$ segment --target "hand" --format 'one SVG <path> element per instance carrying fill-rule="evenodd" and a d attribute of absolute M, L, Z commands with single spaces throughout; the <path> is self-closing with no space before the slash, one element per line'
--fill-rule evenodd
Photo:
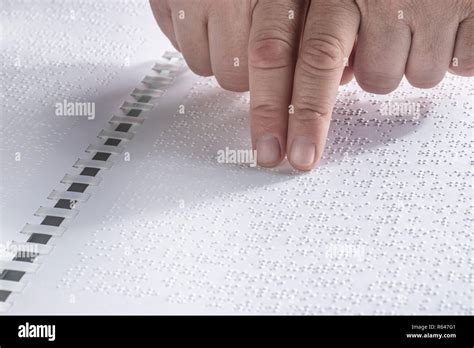
<path fill-rule="evenodd" d="M 177 50 L 181 52 L 191 70 L 195 73 L 202 76 L 215 76 L 220 86 L 228 90 L 240 92 L 248 91 L 248 41 L 251 21 L 252 7 L 256 0 L 150 0 L 151 7 L 159 26 Z"/>
<path fill-rule="evenodd" d="M 297 57 L 299 40 L 302 32 L 308 1 L 303 0 L 161 0 L 150 0 L 151 7 L 159 25 L 177 50 L 181 51 L 191 70 L 199 75 L 206 76 L 215 75 L 217 81 L 223 88 L 234 91 L 247 91 L 249 87 L 249 71 L 250 75 L 252 109 L 252 141 L 260 165 L 273 166 L 279 163 L 285 156 L 289 106 L 292 92 L 294 68 Z M 354 77 L 348 66 L 344 71 L 341 83 L 348 83 Z M 249 66 L 248 51 L 251 56 Z M 271 134 L 266 134 L 267 129 Z"/>
<path fill-rule="evenodd" d="M 354 73 L 359 84 L 364 90 L 375 93 L 384 94 L 395 90 L 404 75 L 413 86 L 420 88 L 431 88 L 441 82 L 447 70 L 462 76 L 474 76 L 474 0 L 385 0 L 381 1 L 367 0 L 355 0 L 361 14 L 361 20 L 354 66 Z"/>
<path fill-rule="evenodd" d="M 352 68 L 362 89 L 375 93 L 389 93 L 397 87 L 405 72 L 412 85 L 419 87 L 432 87 L 441 81 L 448 67 L 454 73 L 465 76 L 473 76 L 473 2 L 468 0 L 445 2 L 441 0 L 280 0 L 200 0 L 199 4 L 184 0 L 152 0 L 152 7 L 162 29 L 184 56 L 193 71 L 201 75 L 214 75 L 223 88 L 244 92 L 250 85 L 252 142 L 260 165 L 275 166 L 287 155 L 292 166 L 301 170 L 311 170 L 320 159 L 325 143 L 339 83 L 352 79 Z M 192 18 L 184 21 L 186 13 L 192 13 Z M 237 57 L 240 65 L 231 64 Z M 353 47 L 358 33 L 354 57 Z M 247 42 L 249 66 L 247 66 Z M 184 17 L 178 21 L 180 12 Z"/>
<path fill-rule="evenodd" d="M 314 0 L 310 2 L 281 0 L 260 0 L 254 9 L 249 44 L 251 119 L 252 138 L 259 164 L 265 166 L 273 166 L 279 163 L 286 153 L 289 161 L 294 168 L 301 170 L 310 170 L 315 166 L 323 151 L 339 84 L 351 80 L 352 74 L 349 62 L 359 26 L 359 11 L 353 0 Z M 295 19 L 287 18 L 288 10 L 293 10 Z M 303 28 L 295 27 L 295 23 L 306 21 Z"/>

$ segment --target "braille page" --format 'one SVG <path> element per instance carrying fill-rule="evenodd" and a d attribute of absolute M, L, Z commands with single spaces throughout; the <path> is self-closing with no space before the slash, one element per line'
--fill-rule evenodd
<path fill-rule="evenodd" d="M 15 251 L 12 242 L 25 242 L 29 236 L 21 232 L 26 224 L 38 224 L 42 219 L 33 215 L 41 207 L 52 207 L 54 202 L 47 198 L 65 176 L 73 170 L 72 166 L 80 157 L 84 157 L 86 148 L 97 140 L 98 131 L 104 128 L 114 113 L 118 112 L 122 102 L 133 90 L 145 75 L 150 72 L 156 60 L 171 46 L 161 33 L 146 1 L 84 1 L 80 3 L 76 1 L 53 2 L 25 0 L 21 1 L 1 1 L 0 12 L 1 29 L 0 34 L 2 48 L 0 52 L 1 71 L 0 168 L 0 261 L 11 261 L 11 253 Z M 95 107 L 95 118 L 56 116 L 56 105 L 65 103 L 92 103 Z M 30 276 L 29 272 L 22 279 L 26 285 Z M 0 276 L 5 265 L 0 262 Z M 48 244 L 55 244 L 54 237 Z M 12 294 L 8 303 L 17 295 Z"/>
<path fill-rule="evenodd" d="M 473 81 L 449 75 L 437 88 L 420 91 L 403 82 L 399 90 L 387 96 L 376 96 L 363 92 L 354 82 L 340 89 L 323 160 L 317 170 L 307 174 L 295 173 L 286 162 L 276 169 L 262 169 L 231 155 L 250 149 L 247 93 L 238 94 L 221 90 L 212 78 L 200 78 L 185 70 L 153 103 L 153 109 L 143 112 L 146 118 L 122 153 L 110 156 L 111 169 L 100 172 L 101 183 L 86 190 L 91 197 L 73 208 L 79 211 L 62 235 L 53 237 L 51 252 L 38 258 L 39 269 L 23 278 L 24 289 L 9 296 L 9 314 L 105 313 L 138 314 L 202 313 L 207 314 L 472 314 L 472 165 L 471 154 Z M 113 94 L 111 85 L 100 86 L 100 93 L 110 96 L 99 121 L 75 121 L 82 126 L 59 126 L 55 117 L 41 121 L 37 136 L 21 133 L 16 127 L 33 130 L 20 120 L 32 114 L 10 115 L 18 126 L 8 126 L 2 137 L 8 146 L 2 146 L 3 164 L 19 145 L 42 152 L 45 164 L 20 160 L 23 169 L 2 165 L 2 177 L 11 177 L 10 181 L 2 180 L 2 232 L 8 228 L 8 238 L 16 240 L 23 225 L 34 220 L 33 214 L 40 205 L 52 206 L 46 199 L 51 190 L 64 187 L 59 181 L 100 132 L 131 90 L 152 70 L 152 65 L 130 72 L 135 80 L 122 84 L 124 94 Z M 82 83 L 94 85 L 98 77 L 82 76 Z M 33 113 L 42 105 L 33 99 L 28 102 Z M 47 131 L 48 127 L 56 127 L 65 140 Z M 135 4 L 136 10 L 144 15 L 149 9 Z M 44 71 L 35 71 L 32 80 L 45 76 Z M 71 78 L 66 70 L 55 81 Z M 38 118 L 47 114 L 44 110 L 36 114 Z M 103 32 L 89 33 L 104 38 Z M 22 88 L 12 80 L 12 88 Z M 157 35 L 154 27 L 147 29 Z"/>

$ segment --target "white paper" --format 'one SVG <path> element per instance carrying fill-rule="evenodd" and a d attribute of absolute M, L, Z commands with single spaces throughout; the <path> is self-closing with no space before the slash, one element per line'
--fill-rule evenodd
<path fill-rule="evenodd" d="M 212 78 L 199 78 L 186 70 L 155 105 L 126 148 L 130 161 L 122 155 L 112 155 L 113 168 L 99 173 L 103 181 L 96 187 L 87 189 L 91 199 L 77 206 L 79 213 L 62 236 L 52 239 L 53 252 L 38 259 L 39 269 L 23 278 L 24 290 L 9 297 L 9 314 L 157 314 L 180 313 L 229 314 L 472 314 L 472 194 L 471 131 L 473 80 L 449 76 L 436 89 L 418 90 L 404 82 L 399 90 L 385 97 L 364 93 L 354 82 L 340 89 L 324 157 L 318 169 L 308 174 L 294 173 L 286 163 L 271 171 L 246 165 L 217 162 L 218 151 L 249 149 L 248 95 L 222 91 Z M 64 175 L 78 173 L 71 167 L 78 158 L 86 158 L 85 149 L 98 141 L 96 136 L 143 77 L 150 72 L 154 62 L 169 46 L 156 25 L 146 2 L 113 3 L 108 1 L 49 6 L 25 1 L 10 3 L 2 14 L 3 33 L 13 34 L 9 40 L 2 35 L 3 94 L 1 127 L 2 149 L 1 216 L 1 242 L 22 241 L 28 237 L 19 233 L 25 224 L 42 221 L 32 215 L 40 206 L 53 207 L 54 201 L 46 199 L 52 190 L 66 189 L 60 182 Z M 95 120 L 55 117 L 54 104 L 64 99 L 96 102 Z M 388 105 L 418 105 L 421 112 L 405 115 L 383 115 L 380 109 Z M 14 161 L 18 151 L 22 160 Z"/>

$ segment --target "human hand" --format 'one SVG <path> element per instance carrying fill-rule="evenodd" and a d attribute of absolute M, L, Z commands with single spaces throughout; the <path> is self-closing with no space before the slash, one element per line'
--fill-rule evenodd
<path fill-rule="evenodd" d="M 312 169 L 322 155 L 339 84 L 352 79 L 352 69 L 362 89 L 374 93 L 389 93 L 397 87 L 403 75 L 416 87 L 429 88 L 440 82 L 448 68 L 454 73 L 465 76 L 473 76 L 473 47 L 474 43 L 473 2 L 468 0 L 445 1 L 441 0 L 300 0 L 201 0 L 197 1 L 175 0 L 151 0 L 152 8 L 160 26 L 176 48 L 182 52 L 191 70 L 201 75 L 214 75 L 222 87 L 236 91 L 246 91 L 250 86 L 252 143 L 260 165 L 275 166 L 287 155 L 292 166 L 303 171 Z M 353 51 L 357 34 L 357 46 Z"/>

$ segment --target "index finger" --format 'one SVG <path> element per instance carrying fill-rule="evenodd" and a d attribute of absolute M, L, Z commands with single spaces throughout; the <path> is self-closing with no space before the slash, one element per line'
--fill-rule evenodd
<path fill-rule="evenodd" d="M 359 9 L 353 1 L 343 0 L 313 0 L 309 7 L 299 56 L 297 62 L 294 80 L 292 102 L 294 112 L 289 115 L 287 151 L 289 161 L 294 168 L 301 170 L 311 170 L 319 160 L 322 154 L 327 136 L 332 112 L 341 78 L 353 47 L 358 30 L 359 22 Z"/>
<path fill-rule="evenodd" d="M 285 156 L 288 119 L 288 107 L 291 100 L 293 76 L 302 24 L 307 1 L 297 0 L 260 0 L 254 8 L 249 43 L 249 72 L 251 115 L 251 131 L 253 147 L 257 152 L 257 158 L 259 165 L 269 167 L 277 165 Z"/>

